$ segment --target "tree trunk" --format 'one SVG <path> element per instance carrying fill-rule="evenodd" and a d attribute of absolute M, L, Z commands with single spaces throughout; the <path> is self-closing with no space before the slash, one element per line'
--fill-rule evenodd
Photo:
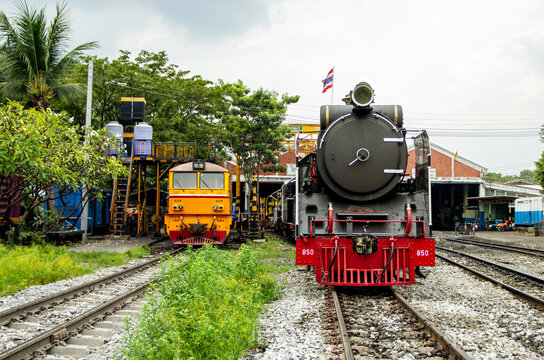
<path fill-rule="evenodd" d="M 54 191 L 53 186 L 48 185 L 46 190 L 47 208 L 50 214 L 55 215 L 57 215 L 57 210 L 55 204 L 54 195 Z"/>

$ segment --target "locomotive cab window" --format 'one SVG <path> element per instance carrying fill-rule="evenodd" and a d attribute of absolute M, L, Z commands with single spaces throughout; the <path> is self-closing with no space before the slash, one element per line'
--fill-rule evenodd
<path fill-rule="evenodd" d="M 197 174 L 195 173 L 174 173 L 173 176 L 173 188 L 176 189 L 196 189 L 197 187 Z"/>
<path fill-rule="evenodd" d="M 201 173 L 200 176 L 200 189 L 223 189 L 224 187 L 224 174 L 222 173 Z"/>

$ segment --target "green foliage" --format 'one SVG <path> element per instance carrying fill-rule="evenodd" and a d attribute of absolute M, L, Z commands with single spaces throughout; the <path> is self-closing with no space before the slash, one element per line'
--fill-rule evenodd
<path fill-rule="evenodd" d="M 217 120 L 221 113 L 225 112 L 229 106 L 223 86 L 215 84 L 198 76 L 189 76 L 189 71 L 179 70 L 177 65 L 170 64 L 167 54 L 163 51 L 155 53 L 142 50 L 135 58 L 129 51 L 121 51 L 121 55 L 116 59 L 95 59 L 94 64 L 93 107 L 93 124 L 100 129 L 108 122 L 117 118 L 120 98 L 129 96 L 145 98 L 147 104 L 146 119 L 153 127 L 155 142 L 198 142 L 200 151 L 199 155 L 205 158 L 208 143 L 218 141 L 218 135 L 221 131 L 221 125 Z M 84 119 L 84 102 L 81 101 L 69 110 L 81 124 Z M 87 75 L 87 67 L 83 64 L 79 64 L 74 79 L 83 82 Z"/>
<path fill-rule="evenodd" d="M 517 177 L 509 175 L 503 175 L 499 173 L 491 172 L 489 172 L 485 175 L 484 180 L 486 181 L 496 183 L 504 183 L 517 179 Z"/>
<path fill-rule="evenodd" d="M 57 247 L 50 245 L 38 245 L 27 247 L 18 246 L 8 247 L 0 244 L 0 296 L 11 294 L 32 285 L 40 285 L 89 273 L 97 268 L 125 264 L 130 258 L 142 256 L 148 251 L 136 250 L 131 254 L 96 252 L 83 253 L 67 251 L 64 247 Z"/>
<path fill-rule="evenodd" d="M 25 1 L 16 1 L 17 14 L 10 20 L 4 12 L 0 12 L 0 68 L 0 94 L 13 100 L 27 100 L 30 105 L 37 108 L 47 109 L 54 99 L 72 101 L 84 95 L 84 87 L 79 84 L 67 82 L 67 76 L 83 52 L 97 47 L 97 42 L 88 42 L 80 45 L 69 51 L 66 50 L 69 39 L 70 26 L 68 20 L 67 3 L 58 4 L 56 8 L 56 14 L 48 26 L 44 8 L 37 10 L 29 7 Z"/>
<path fill-rule="evenodd" d="M 536 182 L 536 172 L 535 170 L 531 170 L 527 169 L 520 172 L 519 177 L 521 179 L 529 181 Z"/>
<path fill-rule="evenodd" d="M 223 142 L 234 154 L 239 155 L 240 166 L 250 186 L 254 177 L 258 177 L 261 170 L 278 171 L 278 156 L 283 147 L 282 143 L 290 134 L 289 127 L 281 125 L 285 117 L 288 105 L 298 101 L 299 96 L 290 96 L 286 94 L 279 98 L 277 93 L 262 88 L 252 92 L 241 80 L 236 83 L 225 85 L 231 98 L 231 107 L 229 111 L 222 119 L 226 130 L 223 135 Z"/>
<path fill-rule="evenodd" d="M 484 180 L 489 182 L 500 183 L 505 183 L 511 181 L 520 179 L 535 182 L 537 181 L 536 175 L 537 171 L 527 169 L 522 171 L 521 171 L 519 175 L 503 175 L 499 173 L 490 172 L 485 175 Z"/>
<path fill-rule="evenodd" d="M 538 183 L 539 184 L 544 187 L 544 152 L 543 152 L 540 159 L 535 163 L 536 167 L 535 174 L 535 178 Z"/>
<path fill-rule="evenodd" d="M 25 201 L 25 213 L 21 216 L 24 223 L 31 212 L 46 201 L 43 194 L 51 188 L 76 190 L 86 187 L 92 195 L 92 188 L 104 186 L 108 180 L 125 172 L 124 168 L 116 159 L 106 156 L 106 150 L 115 143 L 105 129 L 88 132 L 87 141 L 83 142 L 83 130 L 77 126 L 74 126 L 66 115 L 55 113 L 49 110 L 24 109 L 21 105 L 13 103 L 0 107 L 0 184 L 11 185 L 0 187 L 0 198 L 10 198 L 10 206 L 22 200 Z M 16 185 L 12 184 L 13 178 L 17 179 Z M 43 225 L 48 221 L 44 220 L 38 225 Z"/>
<path fill-rule="evenodd" d="M 272 278 L 263 273 L 255 253 L 246 246 L 235 256 L 207 245 L 197 251 L 189 251 L 186 258 L 178 258 L 164 263 L 160 282 L 154 286 L 160 296 L 150 297 L 144 308 L 141 322 L 138 328 L 129 330 L 128 344 L 123 350 L 124 356 L 129 359 L 236 359 L 242 355 L 245 349 L 251 348 L 257 344 L 257 328 L 256 321 L 264 303 L 274 300 L 278 295 L 278 287 Z"/>

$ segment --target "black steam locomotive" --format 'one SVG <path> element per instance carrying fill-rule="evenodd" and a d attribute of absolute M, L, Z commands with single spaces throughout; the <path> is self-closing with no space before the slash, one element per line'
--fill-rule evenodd
<path fill-rule="evenodd" d="M 316 279 L 321 284 L 352 286 L 379 286 L 413 284 L 416 266 L 434 266 L 434 239 L 426 237 L 430 232 L 430 186 L 428 173 L 430 165 L 430 148 L 427 133 L 422 130 L 410 136 L 403 126 L 402 108 L 397 105 L 373 105 L 374 92 L 367 83 L 361 82 L 351 91 L 346 105 L 322 106 L 320 115 L 321 127 L 316 150 L 298 161 L 296 181 L 286 184 L 285 193 L 294 193 L 293 221 L 297 247 L 296 254 L 296 265 L 315 265 Z M 407 177 L 406 170 L 408 158 L 407 139 L 414 139 L 416 177 Z"/>

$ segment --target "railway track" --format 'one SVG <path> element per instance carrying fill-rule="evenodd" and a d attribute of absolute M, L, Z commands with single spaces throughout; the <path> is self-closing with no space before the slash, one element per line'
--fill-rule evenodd
<path fill-rule="evenodd" d="M 448 252 L 458 259 L 458 261 L 452 258 L 436 253 L 436 257 L 444 260 L 451 264 L 462 268 L 481 278 L 491 282 L 507 290 L 524 299 L 532 302 L 540 306 L 544 307 L 544 279 L 534 275 L 484 259 L 452 249 L 436 246 L 437 250 Z"/>
<path fill-rule="evenodd" d="M 342 344 L 342 351 L 338 346 L 332 349 L 333 353 L 343 356 L 336 359 L 352 360 L 371 357 L 382 358 L 400 358 L 409 353 L 419 359 L 430 358 L 436 359 L 444 357 L 458 359 L 471 359 L 468 355 L 454 344 L 449 338 L 406 301 L 406 299 L 392 288 L 383 289 L 384 293 L 377 296 L 338 295 L 335 288 L 331 288 L 326 298 L 327 314 L 330 323 L 329 327 L 332 343 L 338 345 Z M 391 300 L 385 302 L 384 294 Z"/>
<path fill-rule="evenodd" d="M 505 244 L 492 243 L 469 239 L 464 239 L 449 237 L 444 237 L 445 240 L 458 243 L 496 249 L 513 252 L 540 257 L 544 259 L 544 250 L 517 246 Z"/>
<path fill-rule="evenodd" d="M 104 339 L 99 335 L 111 336 L 111 330 L 122 328 L 124 323 L 123 315 L 138 316 L 138 308 L 123 309 L 137 300 L 155 278 L 154 268 L 163 257 L 157 257 L 139 265 L 134 266 L 114 274 L 50 296 L 18 306 L 0 313 L 0 324 L 4 334 L 0 360 L 28 358 L 37 355 L 42 356 L 48 352 L 75 357 L 88 355 L 90 348 L 104 344 Z M 69 342 L 73 343 L 62 350 L 54 345 L 61 345 Z M 116 311 L 123 311 L 116 316 Z"/>

